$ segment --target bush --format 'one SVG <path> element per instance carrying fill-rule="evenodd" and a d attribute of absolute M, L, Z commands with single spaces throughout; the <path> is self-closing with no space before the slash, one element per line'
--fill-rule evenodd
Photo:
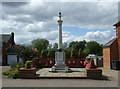
<path fill-rule="evenodd" d="M 8 76 L 8 78 L 15 78 L 13 79 L 18 78 L 18 70 L 7 70 L 3 72 L 3 76 L 4 75 Z"/>
<path fill-rule="evenodd" d="M 16 65 L 16 69 L 18 70 L 23 67 L 24 64 L 23 63 L 19 63 L 17 64 Z"/>
<path fill-rule="evenodd" d="M 78 58 L 78 51 L 76 49 L 72 49 L 71 52 L 71 58 Z"/>
<path fill-rule="evenodd" d="M 50 51 L 49 49 L 47 56 L 49 58 L 55 58 L 55 52 L 54 51 Z"/>
<path fill-rule="evenodd" d="M 27 60 L 29 61 L 26 61 L 25 66 L 26 69 L 30 69 L 31 67 L 31 61 Z"/>
<path fill-rule="evenodd" d="M 16 68 L 16 63 L 12 63 L 10 66 L 11 70 L 15 70 Z"/>
<path fill-rule="evenodd" d="M 64 49 L 65 54 L 67 59 L 69 59 L 71 54 L 71 51 L 68 49 Z"/>

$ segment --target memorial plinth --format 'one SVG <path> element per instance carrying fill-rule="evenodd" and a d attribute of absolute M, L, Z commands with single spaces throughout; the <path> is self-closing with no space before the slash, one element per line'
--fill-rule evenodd
<path fill-rule="evenodd" d="M 56 52 L 55 55 L 55 64 L 51 69 L 50 71 L 53 72 L 70 72 L 71 70 L 70 71 L 69 67 L 66 66 L 65 61 L 65 53 L 63 52 Z"/>

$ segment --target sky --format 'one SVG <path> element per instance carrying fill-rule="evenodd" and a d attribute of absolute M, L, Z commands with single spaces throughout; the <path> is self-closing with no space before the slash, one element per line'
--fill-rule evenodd
<path fill-rule="evenodd" d="M 2 29 L 2 34 L 9 34 L 14 31 L 15 36 L 15 40 L 16 44 L 28 44 L 33 40 L 39 38 L 43 38 L 49 40 L 50 43 L 53 43 L 58 42 L 58 24 L 57 20 L 59 19 L 58 17 L 58 13 L 61 12 L 62 14 L 63 26 L 62 28 L 63 42 L 71 43 L 69 42 L 74 41 L 80 41 L 84 40 L 89 41 L 96 41 L 100 43 L 101 44 L 103 44 L 115 37 L 115 27 L 112 25 L 115 24 L 118 20 L 118 2 L 99 2 L 101 1 L 93 2 L 45 2 L 41 2 L 43 1 L 36 2 L 31 1 L 27 2 L 3 2 L 0 5 L 2 8 L 1 13 L 3 14 L 0 14 L 2 18 L 0 18 L 0 22 L 2 22 L 2 24 L 0 24 L 0 26 Z"/>

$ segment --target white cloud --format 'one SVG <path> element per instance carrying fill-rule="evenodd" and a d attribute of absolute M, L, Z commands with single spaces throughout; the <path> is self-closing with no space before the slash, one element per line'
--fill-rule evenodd
<path fill-rule="evenodd" d="M 84 39 L 88 41 L 93 40 L 103 43 L 106 41 L 110 40 L 114 35 L 111 30 L 104 31 L 88 32 L 92 29 L 113 29 L 113 26 L 112 26 L 117 20 L 118 15 L 117 8 L 118 3 L 116 2 L 91 2 L 58 2 L 38 2 L 26 3 L 22 3 L 18 2 L 20 3 L 4 3 L 2 9 L 2 32 L 5 33 L 9 33 L 13 32 L 15 33 L 15 37 L 16 43 L 28 43 L 32 40 L 38 38 L 45 38 L 52 42 L 57 42 L 57 37 L 58 32 L 56 28 L 57 28 L 58 24 L 57 21 L 58 17 L 58 12 L 61 11 L 63 16 L 63 20 L 64 20 L 63 26 L 67 26 L 70 27 L 72 26 L 81 28 L 90 29 L 84 36 L 73 36 L 75 35 L 69 32 L 63 31 L 63 41 L 66 42 L 84 40 Z"/>
<path fill-rule="evenodd" d="M 73 36 L 68 36 L 62 39 L 64 39 L 64 42 L 66 42 L 70 43 L 72 41 L 84 41 L 82 40 L 91 41 L 96 41 L 103 44 L 103 43 L 108 42 L 106 41 L 113 39 L 111 38 L 115 37 L 115 33 L 114 35 L 112 30 L 108 30 L 106 31 L 100 31 L 92 32 L 88 32 L 83 36 L 75 36 L 71 35 Z"/>

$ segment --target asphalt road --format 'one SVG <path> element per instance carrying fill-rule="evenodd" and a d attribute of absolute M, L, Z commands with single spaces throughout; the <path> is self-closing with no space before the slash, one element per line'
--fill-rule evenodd
<path fill-rule="evenodd" d="M 103 74 L 109 76 L 108 79 L 109 80 L 100 80 L 84 79 L 12 79 L 4 77 L 2 77 L 2 87 L 118 87 L 118 71 L 112 70 L 108 70 L 104 69 Z"/>

